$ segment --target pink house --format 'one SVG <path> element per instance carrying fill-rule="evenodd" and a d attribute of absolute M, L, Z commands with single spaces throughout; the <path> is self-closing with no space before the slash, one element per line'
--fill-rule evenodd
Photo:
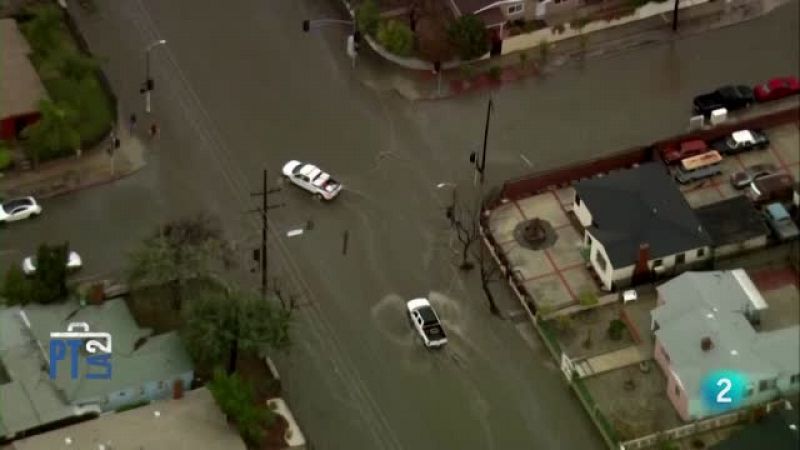
<path fill-rule="evenodd" d="M 651 313 L 651 329 L 655 336 L 654 357 L 667 379 L 667 395 L 680 417 L 686 421 L 698 420 L 717 413 L 704 404 L 701 394 L 701 383 L 706 376 L 715 371 L 730 370 L 743 374 L 748 381 L 742 407 L 757 405 L 781 396 L 792 395 L 800 391 L 800 326 L 796 325 L 767 332 L 758 332 L 754 327 L 760 323 L 760 314 L 768 305 L 743 269 L 731 271 L 687 272 L 658 287 L 658 306 Z"/>

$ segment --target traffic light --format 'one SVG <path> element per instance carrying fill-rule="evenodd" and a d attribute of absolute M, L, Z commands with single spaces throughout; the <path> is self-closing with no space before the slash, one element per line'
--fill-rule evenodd
<path fill-rule="evenodd" d="M 146 81 L 146 90 L 149 91 L 153 91 L 154 89 L 154 81 L 152 78 L 148 78 Z"/>
<path fill-rule="evenodd" d="M 434 72 L 435 74 L 439 74 L 441 70 L 441 63 L 440 61 L 436 61 L 435 63 L 434 61 Z"/>
<path fill-rule="evenodd" d="M 476 153 L 474 152 L 472 152 L 469 157 L 469 161 L 472 163 L 475 163 L 476 159 Z"/>
<path fill-rule="evenodd" d="M 302 24 L 302 28 L 304 32 L 308 32 L 310 29 L 310 20 L 303 20 Z"/>

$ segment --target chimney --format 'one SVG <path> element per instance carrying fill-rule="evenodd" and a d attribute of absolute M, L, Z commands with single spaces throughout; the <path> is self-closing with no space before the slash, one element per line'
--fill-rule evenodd
<path fill-rule="evenodd" d="M 705 352 L 707 352 L 713 348 L 713 343 L 710 337 L 703 337 L 701 340 L 701 349 Z"/>
<path fill-rule="evenodd" d="M 650 275 L 650 270 L 648 266 L 648 262 L 650 258 L 650 247 L 649 243 L 640 243 L 635 264 L 632 282 L 634 285 L 649 281 Z"/>

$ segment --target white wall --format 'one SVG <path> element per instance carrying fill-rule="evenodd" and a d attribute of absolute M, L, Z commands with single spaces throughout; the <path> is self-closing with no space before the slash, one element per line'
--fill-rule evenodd
<path fill-rule="evenodd" d="M 580 203 L 577 203 L 574 195 L 573 200 L 573 205 L 572 209 L 582 226 L 585 228 L 591 225 L 592 221 L 592 216 L 587 207 L 584 201 L 581 199 Z"/>

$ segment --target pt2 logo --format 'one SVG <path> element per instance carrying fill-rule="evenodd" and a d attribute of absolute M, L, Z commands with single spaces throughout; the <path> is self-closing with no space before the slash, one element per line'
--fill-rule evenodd
<path fill-rule="evenodd" d="M 69 355 L 70 379 L 74 380 L 78 378 L 81 350 L 84 349 L 86 353 L 85 360 L 88 367 L 99 367 L 105 369 L 101 372 L 88 372 L 84 375 L 88 379 L 110 379 L 112 374 L 111 356 L 112 346 L 112 339 L 110 333 L 98 332 L 90 332 L 88 323 L 83 322 L 76 322 L 68 324 L 67 332 L 54 332 L 50 334 L 49 356 L 50 360 L 49 373 L 51 379 L 56 379 L 59 361 L 64 360 Z"/>
<path fill-rule="evenodd" d="M 701 386 L 701 392 L 704 405 L 713 412 L 721 412 L 738 408 L 743 402 L 748 385 L 748 381 L 744 375 L 738 372 L 726 370 L 720 370 L 710 374 L 703 379 Z"/>

